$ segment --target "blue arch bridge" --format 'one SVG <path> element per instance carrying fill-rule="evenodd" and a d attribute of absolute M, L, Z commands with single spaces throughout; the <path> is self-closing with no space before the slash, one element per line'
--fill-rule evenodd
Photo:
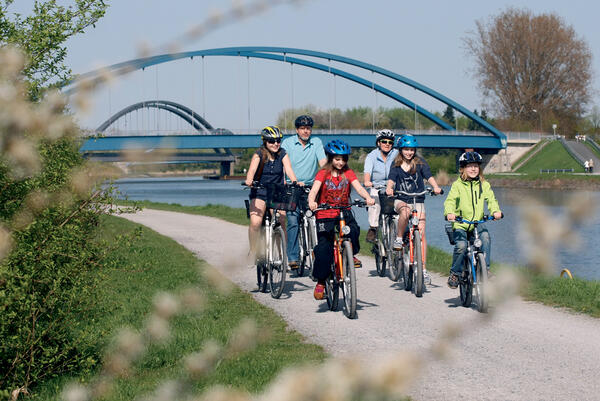
<path fill-rule="evenodd" d="M 486 154 L 492 155 L 507 147 L 507 139 L 505 135 L 485 120 L 458 103 L 419 83 L 383 68 L 357 60 L 333 54 L 301 49 L 278 47 L 256 47 L 231 47 L 167 54 L 131 60 L 81 75 L 62 89 L 66 94 L 73 94 L 83 85 L 88 87 L 102 82 L 102 76 L 108 71 L 117 76 L 175 60 L 198 57 L 225 56 L 264 59 L 297 65 L 321 71 L 356 83 L 392 99 L 429 120 L 437 127 L 433 131 L 412 131 L 423 148 L 474 148 Z M 214 128 L 208 121 L 186 106 L 166 100 L 149 100 L 130 105 L 112 116 L 97 128 L 95 135 L 84 142 L 80 151 L 88 158 L 106 161 L 144 161 L 176 163 L 189 163 L 216 162 L 221 163 L 221 174 L 228 174 L 235 159 L 232 149 L 251 148 L 259 146 L 257 132 L 251 135 L 220 128 Z M 111 135 L 111 126 L 121 118 L 136 111 L 152 109 L 165 111 L 188 123 L 192 130 L 182 135 L 170 135 L 163 133 L 132 135 Z M 458 131 L 444 120 L 412 101 L 373 80 L 375 74 L 400 82 L 440 101 L 475 122 L 481 131 L 475 132 Z M 374 147 L 373 131 L 329 130 L 314 130 L 313 135 L 319 136 L 325 142 L 334 137 L 344 140 L 354 147 Z M 339 65 L 370 73 L 371 80 L 342 69 Z M 327 65 L 314 60 L 327 60 Z M 338 63 L 332 68 L 332 61 Z"/>

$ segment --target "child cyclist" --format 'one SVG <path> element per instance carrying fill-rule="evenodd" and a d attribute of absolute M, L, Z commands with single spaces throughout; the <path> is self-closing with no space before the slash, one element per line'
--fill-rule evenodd
<path fill-rule="evenodd" d="M 484 215 L 484 201 L 486 201 L 488 209 L 495 219 L 500 219 L 502 215 L 497 201 L 489 183 L 484 178 L 480 168 L 483 159 L 478 152 L 466 152 L 459 157 L 459 167 L 460 177 L 453 183 L 447 198 L 444 203 L 444 214 L 448 221 L 453 222 L 453 232 L 455 243 L 452 264 L 448 281 L 448 286 L 453 289 L 457 288 L 462 270 L 464 258 L 466 252 L 468 233 L 472 233 L 474 227 L 465 223 L 459 223 L 454 220 L 459 216 L 471 221 L 481 220 Z M 491 243 L 489 233 L 483 224 L 479 224 L 477 228 L 482 242 L 482 249 L 484 253 L 487 267 L 489 271 Z"/>
<path fill-rule="evenodd" d="M 386 188 L 386 194 L 390 196 L 394 195 L 394 190 L 401 190 L 410 193 L 416 193 L 425 191 L 425 180 L 432 186 L 435 194 L 440 194 L 442 191 L 432 174 L 429 166 L 425 160 L 416 155 L 417 141 L 414 136 L 405 134 L 399 138 L 397 147 L 400 149 L 400 154 L 396 157 L 394 165 L 390 170 Z M 413 198 L 406 196 L 400 194 L 394 203 L 394 207 L 399 216 L 398 221 L 397 237 L 394 242 L 393 246 L 395 250 L 402 250 L 403 244 L 402 238 L 407 226 L 409 217 L 413 207 Z M 416 208 L 418 212 L 419 222 L 419 229 L 421 233 L 423 254 L 423 268 L 426 281 L 430 280 L 429 275 L 426 271 L 426 261 L 427 245 L 425 231 L 425 218 L 424 196 L 420 196 L 416 198 Z"/>
<path fill-rule="evenodd" d="M 351 187 L 372 206 L 375 202 L 359 182 L 354 172 L 347 165 L 348 158 L 351 152 L 350 146 L 344 142 L 336 139 L 326 144 L 325 149 L 327 156 L 327 163 L 317 174 L 314 180 L 312 188 L 308 196 L 308 203 L 311 210 L 315 210 L 319 205 L 324 203 L 334 206 L 350 205 L 350 199 Z M 326 280 L 330 273 L 330 267 L 333 261 L 334 231 L 340 211 L 335 209 L 316 211 L 318 242 L 314 249 L 315 257 L 313 275 L 317 282 L 314 292 L 314 298 L 318 300 L 323 299 Z M 360 251 L 359 239 L 360 229 L 351 213 L 345 223 L 351 228 L 350 235 L 354 255 Z M 354 256 L 354 267 L 361 267 L 361 262 Z"/>
<path fill-rule="evenodd" d="M 277 126 L 267 126 L 261 131 L 262 145 L 253 155 L 250 163 L 245 182 L 246 186 L 251 186 L 254 181 L 258 181 L 261 185 L 278 184 L 284 184 L 284 172 L 289 177 L 292 182 L 296 182 L 296 177 L 292 169 L 290 160 L 285 150 L 281 147 L 281 143 L 283 135 Z M 266 208 L 267 192 L 266 188 L 252 188 L 249 195 L 250 201 L 250 224 L 248 233 L 250 246 L 250 253 L 254 259 L 257 254 L 257 244 L 260 229 Z M 280 222 L 285 231 L 285 225 L 286 217 L 284 211 L 280 211 Z"/>

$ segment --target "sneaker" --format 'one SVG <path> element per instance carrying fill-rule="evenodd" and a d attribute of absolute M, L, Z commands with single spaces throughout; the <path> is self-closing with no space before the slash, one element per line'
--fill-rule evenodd
<path fill-rule="evenodd" d="M 318 283 L 316 284 L 314 291 L 314 296 L 315 300 L 321 300 L 324 298 L 324 294 L 325 288 L 324 284 Z"/>
<path fill-rule="evenodd" d="M 354 267 L 357 268 L 362 268 L 362 262 L 358 259 L 359 258 L 353 257 Z"/>
<path fill-rule="evenodd" d="M 431 285 L 431 278 L 430 274 L 427 271 L 423 271 L 424 283 L 426 285 Z"/>
<path fill-rule="evenodd" d="M 495 278 L 495 274 L 489 269 L 487 271 L 487 275 L 488 279 L 492 279 Z"/>
<path fill-rule="evenodd" d="M 402 251 L 403 246 L 403 242 L 402 238 L 397 237 L 394 242 L 393 245 L 393 249 L 396 251 Z"/>
<path fill-rule="evenodd" d="M 289 261 L 288 263 L 288 267 L 292 270 L 298 269 L 299 265 L 298 261 Z"/>
<path fill-rule="evenodd" d="M 366 241 L 372 243 L 374 243 L 376 240 L 376 235 L 377 229 L 373 227 L 370 227 L 366 235 Z"/>
<path fill-rule="evenodd" d="M 448 279 L 448 287 L 452 289 L 456 289 L 458 287 L 459 281 L 459 277 L 457 274 L 453 273 L 451 273 Z"/>

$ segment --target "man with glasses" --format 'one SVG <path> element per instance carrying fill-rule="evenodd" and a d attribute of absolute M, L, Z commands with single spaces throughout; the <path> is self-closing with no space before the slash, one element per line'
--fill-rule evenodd
<path fill-rule="evenodd" d="M 378 193 L 379 189 L 384 189 L 387 183 L 390 170 L 399 151 L 393 148 L 395 133 L 388 129 L 384 129 L 377 132 L 376 137 L 376 148 L 367 155 L 364 165 L 364 184 L 365 188 L 370 188 L 370 195 L 376 201 L 375 205 L 368 208 L 368 219 L 370 227 L 367 233 L 366 240 L 369 242 L 375 242 L 378 224 L 379 216 L 381 209 Z"/>
<path fill-rule="evenodd" d="M 296 135 L 286 138 L 282 143 L 282 148 L 286 151 L 290 158 L 293 170 L 297 178 L 298 182 L 302 182 L 306 185 L 312 185 L 315 176 L 319 168 L 326 164 L 327 160 L 322 142 L 319 138 L 311 137 L 314 121 L 309 115 L 301 115 L 295 119 Z M 298 234 L 299 228 L 298 223 L 299 215 L 298 211 L 291 211 L 287 213 L 287 242 L 288 266 L 292 269 L 297 269 L 299 265 L 299 253 Z"/>

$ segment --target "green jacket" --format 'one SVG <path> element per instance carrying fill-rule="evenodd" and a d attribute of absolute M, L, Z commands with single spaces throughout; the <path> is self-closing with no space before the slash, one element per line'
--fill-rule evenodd
<path fill-rule="evenodd" d="M 490 214 L 500 211 L 499 205 L 488 181 L 464 181 L 459 177 L 452 185 L 449 193 L 444 203 L 444 216 L 447 216 L 450 212 L 465 219 L 473 221 L 482 219 L 484 215 L 484 201 L 487 201 L 488 210 Z M 474 226 L 463 223 L 459 223 L 453 222 L 453 229 L 472 230 Z"/>

